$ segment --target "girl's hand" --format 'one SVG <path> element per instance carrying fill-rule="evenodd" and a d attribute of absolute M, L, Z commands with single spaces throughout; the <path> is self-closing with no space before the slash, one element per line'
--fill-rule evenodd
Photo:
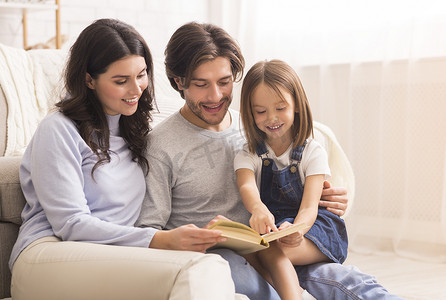
<path fill-rule="evenodd" d="M 221 236 L 221 231 L 217 230 L 212 230 L 200 228 L 192 224 L 188 224 L 171 230 L 159 230 L 154 236 L 149 247 L 152 248 L 174 250 L 185 250 L 190 251 L 203 252 L 210 247 L 214 246 L 218 242 L 222 242 L 227 239 Z"/>
<path fill-rule="evenodd" d="M 269 211 L 267 207 L 262 203 L 261 204 L 255 207 L 252 211 L 252 215 L 249 222 L 250 222 L 251 229 L 252 228 L 256 231 L 261 234 L 263 234 L 267 233 L 271 231 L 278 231 L 277 227 L 275 226 L 275 222 L 274 217 Z"/>
<path fill-rule="evenodd" d="M 293 226 L 293 224 L 287 221 L 284 222 L 280 225 L 278 229 L 279 231 L 287 228 L 291 226 L 292 224 Z"/>
<path fill-rule="evenodd" d="M 297 232 L 289 235 L 279 239 L 280 245 L 286 247 L 299 247 L 303 240 L 303 234 L 301 230 Z M 279 226 L 279 231 L 286 228 L 290 227 L 292 224 L 286 221 Z"/>

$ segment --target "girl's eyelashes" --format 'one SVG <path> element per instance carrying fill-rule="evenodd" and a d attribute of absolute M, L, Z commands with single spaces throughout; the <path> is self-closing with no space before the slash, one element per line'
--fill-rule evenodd
<path fill-rule="evenodd" d="M 266 110 L 256 110 L 254 111 L 258 114 L 262 114 L 266 112 Z M 278 111 L 281 111 L 286 109 L 288 107 L 284 106 L 283 107 L 279 107 L 275 109 Z"/>

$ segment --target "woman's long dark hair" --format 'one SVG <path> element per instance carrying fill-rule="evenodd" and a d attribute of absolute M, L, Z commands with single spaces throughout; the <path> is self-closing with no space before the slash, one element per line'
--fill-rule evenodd
<path fill-rule="evenodd" d="M 67 93 L 66 98 L 56 104 L 60 111 L 77 124 L 80 134 L 87 144 L 98 157 L 98 161 L 93 168 L 91 174 L 102 164 L 110 162 L 110 146 L 109 141 L 110 135 L 106 115 L 93 90 L 89 89 L 86 84 L 86 73 L 90 74 L 93 79 L 97 79 L 99 75 L 106 72 L 110 64 L 130 55 L 144 56 L 147 67 L 148 86 L 143 92 L 138 104 L 138 108 L 134 114 L 129 116 L 121 115 L 119 124 L 121 134 L 129 146 L 133 160 L 138 162 L 144 171 L 148 173 L 148 162 L 145 156 L 147 145 L 147 135 L 150 130 L 149 122 L 151 118 L 150 112 L 153 108 L 154 93 L 153 76 L 153 63 L 150 51 L 142 36 L 131 26 L 118 20 L 110 19 L 101 19 L 94 22 L 83 30 L 71 48 L 65 71 L 65 86 Z"/>

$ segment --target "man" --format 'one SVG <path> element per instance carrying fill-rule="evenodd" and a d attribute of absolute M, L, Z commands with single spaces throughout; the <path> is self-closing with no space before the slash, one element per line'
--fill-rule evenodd
<path fill-rule="evenodd" d="M 239 195 L 233 167 L 234 156 L 244 143 L 239 126 L 239 114 L 229 108 L 232 100 L 233 82 L 242 78 L 244 66 L 244 59 L 236 42 L 221 28 L 208 24 L 200 24 L 192 22 L 182 26 L 172 36 L 166 48 L 165 55 L 166 72 L 173 88 L 179 92 L 185 103 L 181 109 L 156 127 L 149 136 L 149 147 L 147 153 L 150 169 L 147 179 L 147 190 L 138 225 L 167 229 L 172 229 L 188 227 L 190 231 L 186 232 L 172 249 L 204 251 L 217 242 L 218 238 L 209 236 L 209 230 L 196 227 L 206 227 L 220 218 L 225 217 L 248 225 L 249 214 L 244 207 Z M 339 264 L 322 263 L 296 268 L 302 287 L 319 299 L 376 299 L 393 297 L 369 275 L 361 273 L 356 269 L 343 266 Z M 278 294 L 257 273 L 244 259 L 227 248 L 208 251 L 222 255 L 230 263 L 233 279 L 238 293 L 246 294 L 250 299 L 278 299 Z M 347 206 L 346 190 L 342 188 L 331 188 L 327 181 L 320 205 L 339 215 L 343 214 Z M 289 247 L 293 247 L 293 238 L 283 240 Z"/>

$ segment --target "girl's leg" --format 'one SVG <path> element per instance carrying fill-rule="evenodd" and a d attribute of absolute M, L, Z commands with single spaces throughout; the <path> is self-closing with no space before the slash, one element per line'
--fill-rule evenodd
<path fill-rule="evenodd" d="M 320 250 L 312 241 L 304 237 L 302 243 L 297 247 L 282 247 L 282 249 L 285 254 L 289 259 L 293 265 L 305 265 L 322 262 L 331 262 L 329 258 L 324 254 Z"/>
<path fill-rule="evenodd" d="M 279 296 L 275 290 L 250 263 L 247 263 L 246 257 L 243 257 L 237 254 L 232 250 L 225 248 L 218 248 L 210 250 L 211 253 L 215 253 L 221 256 L 229 263 L 233 280 L 235 285 L 236 292 L 244 294 L 250 299 L 259 299 L 280 300 Z"/>
<path fill-rule="evenodd" d="M 243 256 L 246 260 L 263 278 L 265 280 L 272 286 L 273 286 L 273 281 L 269 271 L 265 269 L 262 263 L 259 258 L 258 252 L 254 252 Z"/>
<path fill-rule="evenodd" d="M 28 299 L 64 300 L 117 299 L 234 299 L 235 292 L 228 265 L 222 258 L 216 255 L 182 251 L 159 250 L 135 247 L 114 246 L 77 242 L 62 242 L 53 237 L 47 237 L 35 241 L 22 252 L 13 266 L 11 292 L 14 300 Z"/>
<path fill-rule="evenodd" d="M 282 299 L 302 299 L 302 288 L 300 287 L 298 277 L 293 265 L 276 242 L 271 242 L 269 248 L 255 253 L 257 257 L 257 261 L 251 259 L 253 258 L 247 257 L 248 262 L 253 263 L 255 268 L 257 269 L 259 263 L 262 268 L 259 273 L 263 276 L 263 272 L 267 272 L 265 279 L 270 281 Z"/>

